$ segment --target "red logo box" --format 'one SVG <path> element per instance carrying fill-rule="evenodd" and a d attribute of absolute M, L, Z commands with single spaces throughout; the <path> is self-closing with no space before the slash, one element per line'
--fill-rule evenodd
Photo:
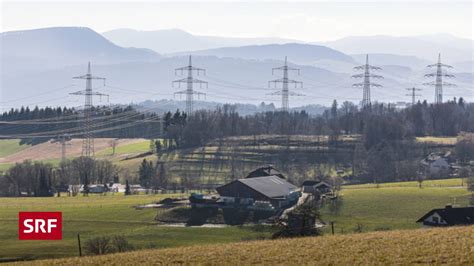
<path fill-rule="evenodd" d="M 18 232 L 19 240 L 62 240 L 62 212 L 19 212 Z"/>

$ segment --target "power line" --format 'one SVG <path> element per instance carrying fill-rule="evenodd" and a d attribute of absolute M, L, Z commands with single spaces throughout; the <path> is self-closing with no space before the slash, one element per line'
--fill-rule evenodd
<path fill-rule="evenodd" d="M 443 81 L 443 77 L 450 78 L 454 78 L 455 76 L 451 74 L 448 74 L 443 72 L 443 68 L 452 68 L 452 66 L 443 64 L 441 62 L 441 56 L 439 52 L 438 59 L 438 63 L 426 66 L 430 68 L 435 67 L 436 67 L 436 72 L 427 74 L 426 73 L 425 77 L 435 77 L 435 81 L 434 82 L 424 83 L 423 85 L 435 86 L 435 103 L 442 103 L 443 101 L 443 87 L 446 86 L 455 86 L 457 85 L 451 83 L 445 82 Z"/>
<path fill-rule="evenodd" d="M 381 68 L 375 66 L 369 65 L 369 58 L 367 54 L 366 56 L 366 63 L 363 65 L 354 67 L 354 70 L 359 71 L 364 71 L 364 73 L 360 74 L 353 75 L 352 78 L 364 78 L 363 82 L 353 84 L 353 87 L 362 87 L 363 89 L 363 93 L 362 106 L 369 106 L 371 103 L 371 87 L 382 87 L 382 85 L 375 83 L 371 82 L 370 78 L 377 78 L 382 79 L 383 77 L 379 75 L 375 75 L 370 73 L 370 70 L 381 70 Z"/>
<path fill-rule="evenodd" d="M 91 125 L 92 123 L 91 118 L 91 114 L 93 105 L 92 101 L 94 96 L 100 96 L 98 97 L 106 96 L 108 97 L 109 95 L 96 92 L 92 92 L 92 80 L 94 79 L 99 80 L 103 80 L 105 86 L 105 78 L 94 76 L 91 73 L 91 66 L 89 61 L 88 66 L 87 73 L 81 76 L 73 77 L 73 79 L 82 79 L 86 80 L 86 89 L 82 91 L 78 91 L 70 94 L 73 95 L 85 95 L 84 114 L 85 118 L 84 127 L 84 133 L 82 149 L 82 156 L 86 156 L 89 157 L 94 155 L 94 140 L 91 131 Z"/>
<path fill-rule="evenodd" d="M 196 74 L 199 75 L 201 71 L 205 75 L 205 69 L 194 67 L 192 65 L 191 54 L 189 58 L 188 66 L 183 67 L 175 69 L 175 76 L 178 71 L 180 71 L 182 76 L 183 71 L 187 71 L 187 78 L 185 78 L 173 81 L 172 83 L 173 87 L 177 82 L 179 88 L 181 83 L 186 83 L 186 90 L 176 92 L 175 94 L 186 94 L 186 112 L 189 116 L 193 111 L 193 107 L 194 95 L 198 95 L 198 96 L 207 94 L 200 92 L 193 89 L 193 84 L 196 83 L 200 85 L 201 88 L 203 83 L 208 87 L 208 82 L 193 78 L 193 71 L 196 71 Z"/>
<path fill-rule="evenodd" d="M 305 95 L 289 91 L 289 83 L 294 84 L 296 89 L 299 83 L 300 84 L 302 89 L 303 83 L 300 81 L 293 80 L 288 78 L 288 72 L 291 71 L 296 71 L 299 76 L 300 70 L 295 68 L 289 67 L 287 62 L 287 58 L 285 55 L 285 61 L 283 66 L 275 68 L 272 69 L 272 74 L 273 76 L 275 70 L 281 70 L 283 73 L 283 78 L 270 81 L 268 85 L 272 84 L 276 87 L 277 82 L 278 83 L 282 83 L 282 87 L 281 91 L 273 92 L 275 93 L 271 93 L 268 95 L 281 95 L 282 97 L 282 111 L 286 111 L 286 113 L 289 109 L 289 96 L 303 96 Z"/>
<path fill-rule="evenodd" d="M 161 121 L 154 118 L 155 117 L 151 117 L 138 121 L 134 121 L 128 124 L 119 125 L 106 128 L 102 128 L 95 130 L 90 131 L 91 134 L 104 132 L 126 128 L 137 125 L 137 124 L 145 122 L 157 122 L 161 123 Z M 12 134 L 10 135 L 0 135 L 0 138 L 29 138 L 33 137 L 44 138 L 52 138 L 57 137 L 57 134 L 34 135 L 30 134 Z M 69 133 L 67 134 L 71 137 L 75 136 L 79 136 L 83 134 L 83 132 L 72 132 L 74 133 Z M 50 133 L 48 132 L 41 132 L 43 133 L 39 133 L 39 134 Z"/>

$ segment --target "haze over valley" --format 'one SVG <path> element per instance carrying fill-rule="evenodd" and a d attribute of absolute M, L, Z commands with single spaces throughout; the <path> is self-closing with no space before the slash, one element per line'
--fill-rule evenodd
<path fill-rule="evenodd" d="M 291 39 L 275 38 L 230 38 L 193 35 L 182 30 L 139 31 L 128 29 L 121 29 L 100 33 L 86 27 L 56 27 L 21 31 L 3 32 L 0 37 L 2 45 L 1 53 L 2 75 L 2 110 L 17 106 L 16 100 L 25 98 L 22 104 L 33 106 L 56 105 L 78 106 L 82 104 L 82 99 L 67 94 L 83 87 L 82 82 L 74 81 L 70 77 L 84 74 L 89 60 L 92 64 L 92 74 L 108 78 L 104 88 L 102 83 L 95 83 L 94 87 L 110 95 L 110 103 L 117 104 L 139 103 L 148 100 L 154 101 L 168 99 L 180 101 L 172 94 L 181 89 L 170 86 L 172 81 L 179 78 L 172 70 L 187 64 L 189 55 L 193 55 L 193 64 L 207 70 L 206 76 L 198 77 L 209 82 L 208 88 L 194 88 L 207 94 L 206 100 L 218 103 L 245 103 L 257 105 L 263 102 L 280 106 L 280 97 L 267 95 L 275 90 L 268 87 L 268 81 L 279 78 L 278 73 L 272 74 L 271 68 L 281 66 L 286 55 L 290 65 L 300 69 L 300 75 L 292 74 L 290 78 L 303 81 L 303 89 L 293 90 L 307 96 L 290 98 L 290 107 L 309 105 L 322 105 L 329 106 L 333 99 L 358 103 L 361 97 L 361 90 L 350 86 L 357 81 L 352 78 L 354 66 L 365 63 L 365 52 L 369 52 L 370 64 L 382 67 L 378 74 L 385 77 L 379 82 L 384 87 L 374 89 L 372 96 L 374 101 L 391 102 L 406 102 L 410 100 L 405 96 L 405 87 L 424 87 L 420 99 L 433 100 L 433 88 L 420 85 L 430 80 L 423 77 L 427 72 L 426 65 L 437 61 L 437 51 L 441 52 L 443 62 L 454 66 L 449 71 L 457 77 L 453 81 L 458 87 L 445 89 L 446 98 L 462 97 L 472 101 L 474 77 L 472 40 L 442 34 L 408 37 L 374 36 L 349 37 L 329 42 L 311 43 Z"/>

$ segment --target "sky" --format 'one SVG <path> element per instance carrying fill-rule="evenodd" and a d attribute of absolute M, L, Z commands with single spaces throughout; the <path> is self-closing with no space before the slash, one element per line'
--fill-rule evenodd
<path fill-rule="evenodd" d="M 277 37 L 294 39 L 304 41 L 328 41 L 349 36 L 370 35 L 380 34 L 398 36 L 405 36 L 446 33 L 465 38 L 473 39 L 473 1 L 348 1 L 343 2 L 329 1 L 282 2 L 268 1 L 237 2 L 225 1 L 192 1 L 188 2 L 178 1 L 167 2 L 163 1 L 144 2 L 138 1 L 78 1 L 65 0 L 56 2 L 32 1 L 1 1 L 1 32 L 56 26 L 85 26 L 101 32 L 119 28 L 130 28 L 140 30 L 154 30 L 176 28 L 195 34 L 231 37 Z"/>

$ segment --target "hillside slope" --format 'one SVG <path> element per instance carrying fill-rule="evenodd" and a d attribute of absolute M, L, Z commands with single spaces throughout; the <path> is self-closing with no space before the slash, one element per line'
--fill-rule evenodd
<path fill-rule="evenodd" d="M 151 49 L 159 53 L 172 53 L 186 51 L 198 50 L 232 46 L 238 46 L 262 44 L 300 42 L 295 40 L 278 38 L 236 38 L 228 37 L 206 36 L 195 35 L 179 29 L 172 29 L 145 31 L 142 31 L 131 29 L 116 29 L 102 33 L 102 35 L 116 44 L 126 47 L 141 47 Z"/>
<path fill-rule="evenodd" d="M 355 61 L 350 56 L 333 49 L 324 46 L 316 45 L 292 43 L 280 44 L 256 45 L 235 47 L 227 47 L 205 50 L 181 53 L 185 55 L 189 53 L 194 55 L 207 56 L 227 57 L 248 59 L 261 60 L 265 60 L 278 59 L 282 60 L 286 55 L 294 63 L 312 65 L 318 60 L 324 59 L 329 60 L 340 61 L 348 63 L 352 63 Z"/>
<path fill-rule="evenodd" d="M 148 49 L 128 48 L 124 48 L 116 45 L 91 29 L 82 27 L 54 27 L 20 31 L 13 31 L 0 33 L 0 41 L 1 45 L 0 54 L 1 64 L 7 66 L 2 73 L 5 77 L 17 76 L 24 77 L 24 71 L 30 71 L 33 73 L 37 73 L 49 68 L 60 68 L 67 66 L 79 64 L 85 66 L 87 61 L 91 61 L 95 64 L 109 64 L 140 61 L 155 61 L 161 59 L 160 55 Z"/>
<path fill-rule="evenodd" d="M 320 264 L 324 265 L 387 264 L 446 264 L 457 265 L 474 263 L 474 237 L 474 226 L 461 227 L 382 232 L 308 238 L 301 238 L 266 241 L 255 241 L 251 242 L 220 245 L 208 245 L 144 251 L 93 257 L 73 258 L 53 260 L 35 261 L 34 264 L 53 265 L 70 265 L 145 264 L 205 264 L 222 263 L 235 265 L 260 264 L 272 265 L 279 264 Z"/>

